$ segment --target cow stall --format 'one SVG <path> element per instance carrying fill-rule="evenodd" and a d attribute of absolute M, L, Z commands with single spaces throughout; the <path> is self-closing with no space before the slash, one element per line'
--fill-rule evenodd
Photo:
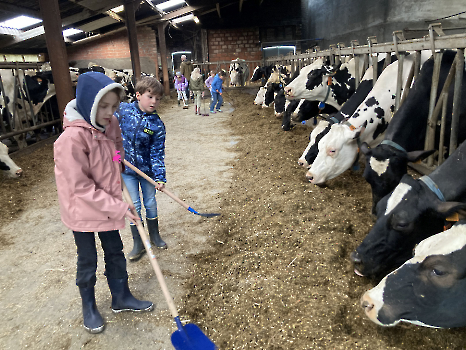
<path fill-rule="evenodd" d="M 420 59 L 422 50 L 429 50 L 434 57 L 435 65 L 433 73 L 425 145 L 425 149 L 433 149 L 435 145 L 435 136 L 437 128 L 440 128 L 440 142 L 434 154 L 430 156 L 421 164 L 409 164 L 423 174 L 430 172 L 444 161 L 442 150 L 448 146 L 449 155 L 458 147 L 458 140 L 459 111 L 462 89 L 462 83 L 464 68 L 464 47 L 466 47 L 466 34 L 445 35 L 441 23 L 429 24 L 429 35 L 420 39 L 405 39 L 403 31 L 393 31 L 393 42 L 378 43 L 375 36 L 368 37 L 367 44 L 361 44 L 354 39 L 349 47 L 342 43 L 333 44 L 326 50 L 322 50 L 317 46 L 310 52 L 300 54 L 275 57 L 265 59 L 265 64 L 290 66 L 293 73 L 320 58 L 328 59 L 331 64 L 337 65 L 352 58 L 356 61 L 355 66 L 359 67 L 359 62 L 363 61 L 363 70 L 356 69 L 356 89 L 363 74 L 369 67 L 369 62 L 382 56 L 385 58 L 384 69 L 390 64 L 393 53 L 400 62 L 398 66 L 394 113 L 398 110 L 408 96 L 411 84 L 417 77 L 421 67 Z M 444 50 L 456 50 L 457 54 L 443 86 L 439 86 L 440 67 Z M 445 140 L 445 132 L 448 92 L 454 78 L 454 85 L 451 130 L 451 140 Z M 407 52 L 416 54 L 415 62 L 408 74 L 407 88 L 403 90 L 400 78 L 403 74 L 403 61 Z M 377 66 L 373 65 L 373 85 L 378 81 Z M 436 99 L 440 90 L 440 98 Z"/>

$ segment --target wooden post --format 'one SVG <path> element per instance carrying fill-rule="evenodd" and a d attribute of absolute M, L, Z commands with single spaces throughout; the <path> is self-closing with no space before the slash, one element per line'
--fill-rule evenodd
<path fill-rule="evenodd" d="M 158 23 L 158 34 L 159 38 L 162 68 L 163 74 L 164 90 L 164 94 L 169 97 L 170 97 L 170 90 L 167 60 L 166 44 L 165 37 L 165 29 L 168 24 L 168 22 L 160 22 L 162 23 Z"/>
<path fill-rule="evenodd" d="M 151 26 L 151 28 L 154 32 L 155 38 L 155 48 L 154 46 L 155 52 L 155 73 L 156 79 L 160 81 L 159 73 L 158 58 L 158 54 L 159 50 L 157 46 L 157 39 L 156 28 L 155 26 Z"/>
<path fill-rule="evenodd" d="M 201 38 L 202 56 L 202 62 L 207 62 L 208 60 L 208 45 L 207 34 L 207 30 L 205 29 L 201 29 Z"/>
<path fill-rule="evenodd" d="M 48 53 L 52 70 L 56 92 L 57 100 L 61 118 L 62 120 L 65 107 L 68 102 L 72 100 L 75 96 L 71 81 L 68 63 L 67 53 L 62 33 L 62 27 L 58 0 L 39 0 L 45 35 Z"/>
<path fill-rule="evenodd" d="M 128 38 L 131 58 L 132 67 L 133 71 L 133 84 L 135 85 L 137 80 L 141 77 L 141 69 L 139 53 L 138 44 L 136 24 L 135 16 L 135 12 L 137 8 L 136 2 L 133 0 L 125 0 L 124 4 L 125 8 L 126 26 L 128 34 Z"/>

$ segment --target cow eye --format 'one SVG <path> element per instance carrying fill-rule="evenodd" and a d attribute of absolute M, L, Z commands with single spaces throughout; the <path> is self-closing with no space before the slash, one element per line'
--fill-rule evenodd
<path fill-rule="evenodd" d="M 432 276 L 442 276 L 446 274 L 446 272 L 438 268 L 432 268 L 432 270 L 430 272 Z"/>

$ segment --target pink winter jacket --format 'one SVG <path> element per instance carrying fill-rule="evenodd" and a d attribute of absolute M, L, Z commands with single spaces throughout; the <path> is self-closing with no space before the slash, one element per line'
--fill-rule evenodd
<path fill-rule="evenodd" d="M 118 121 L 115 115 L 103 133 L 97 130 L 84 120 L 73 116 L 69 119 L 69 114 L 78 113 L 73 107 L 74 99 L 66 106 L 64 121 L 64 131 L 54 143 L 55 174 L 62 222 L 73 231 L 96 232 L 116 230 L 124 228 L 125 224 L 124 216 L 130 206 L 122 200 L 122 188 L 120 174 L 122 167 L 117 159 L 124 159 L 124 150 L 122 146 L 122 139 Z"/>

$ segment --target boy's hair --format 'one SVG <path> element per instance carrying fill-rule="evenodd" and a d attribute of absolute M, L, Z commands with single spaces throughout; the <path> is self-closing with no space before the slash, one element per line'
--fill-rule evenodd
<path fill-rule="evenodd" d="M 162 84 L 154 77 L 148 76 L 147 76 L 140 78 L 137 82 L 135 87 L 135 91 L 142 95 L 143 94 L 148 90 L 151 94 L 156 95 L 162 96 L 164 92 L 164 90 Z"/>
<path fill-rule="evenodd" d="M 218 74 L 220 75 L 218 76 L 226 76 L 227 75 L 225 70 L 221 69 L 223 70 L 220 70 Z"/>

